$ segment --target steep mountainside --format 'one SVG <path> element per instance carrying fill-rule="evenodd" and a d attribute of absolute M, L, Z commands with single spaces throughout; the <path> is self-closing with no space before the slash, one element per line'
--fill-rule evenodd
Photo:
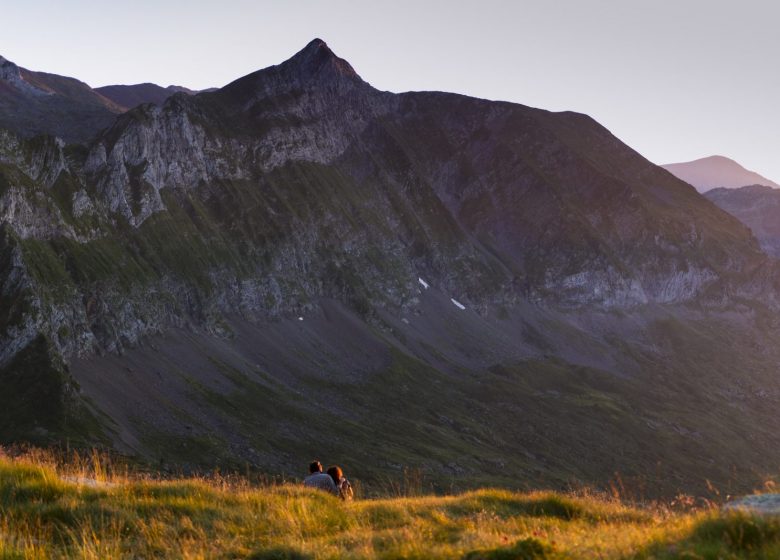
<path fill-rule="evenodd" d="M 758 249 L 746 228 L 700 198 L 691 188 L 641 158 L 588 117 L 569 113 L 555 114 L 510 104 L 493 103 L 446 94 L 385 94 L 372 89 L 323 45 L 314 44 L 283 65 L 248 76 L 216 92 L 193 99 L 177 96 L 163 108 L 138 110 L 123 117 L 92 150 L 86 167 L 109 207 L 136 226 L 165 207 L 161 193 L 165 188 L 186 196 L 198 185 L 229 181 L 235 185 L 287 174 L 304 164 L 310 172 L 330 170 L 354 181 L 352 188 L 340 180 L 335 203 L 358 205 L 373 220 L 398 222 L 386 225 L 406 237 L 391 254 L 429 245 L 430 240 L 443 236 L 439 251 L 454 251 L 438 263 L 436 274 L 451 275 L 444 264 L 458 254 L 486 276 L 471 290 L 503 290 L 502 284 L 515 284 L 530 298 L 553 294 L 556 301 L 622 303 L 687 300 L 727 269 L 743 267 Z M 465 273 L 462 281 L 471 282 L 478 276 Z M 128 175 L 131 168 L 139 174 L 136 182 Z M 365 199 L 354 201 L 354 190 Z M 260 186 L 257 193 L 273 190 Z"/>
<path fill-rule="evenodd" d="M 112 85 L 95 88 L 96 93 L 97 92 L 117 105 L 126 109 L 130 109 L 145 103 L 152 103 L 156 105 L 162 105 L 167 98 L 176 93 L 195 94 L 199 92 L 180 86 L 171 85 L 167 87 L 163 87 L 152 83 L 142 83 L 144 84 L 124 85 Z"/>
<path fill-rule="evenodd" d="M 657 475 L 656 489 L 671 492 L 709 480 L 728 481 L 734 469 L 751 469 L 746 484 L 777 466 L 778 428 L 774 408 L 778 402 L 775 264 L 762 254 L 750 230 L 675 177 L 641 157 L 588 117 L 440 93 L 391 94 L 374 89 L 318 39 L 285 63 L 246 76 L 213 93 L 172 95 L 161 107 L 145 104 L 124 114 L 87 146 L 66 145 L 52 138 L 0 137 L 0 376 L 9 390 L 0 397 L 5 439 L 102 441 L 151 460 L 191 465 L 244 462 L 291 473 L 311 455 L 329 454 L 374 482 L 409 465 L 424 468 L 439 484 L 605 482 L 615 471 L 644 480 Z M 30 403 L 59 402 L 46 416 Z"/>
<path fill-rule="evenodd" d="M 780 188 L 778 184 L 752 171 L 747 170 L 738 163 L 728 158 L 721 156 L 712 156 L 688 162 L 668 164 L 662 166 L 676 176 L 694 186 L 702 193 L 715 188 L 737 188 L 747 185 L 761 185 L 776 188 Z"/>
<path fill-rule="evenodd" d="M 0 128 L 4 128 L 26 137 L 42 134 L 58 136 L 68 142 L 84 142 L 91 139 L 100 130 L 110 125 L 122 108 L 93 90 L 86 84 L 75 79 L 41 72 L 33 72 L 20 67 L 0 56 Z"/>
<path fill-rule="evenodd" d="M 719 207 L 736 217 L 750 228 L 759 241 L 763 250 L 773 256 L 780 257 L 780 190 L 760 185 L 753 185 L 735 189 L 718 188 L 709 191 L 704 195 Z"/>

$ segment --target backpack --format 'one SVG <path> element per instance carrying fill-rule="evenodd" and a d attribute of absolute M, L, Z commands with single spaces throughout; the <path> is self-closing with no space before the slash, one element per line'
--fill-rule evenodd
<path fill-rule="evenodd" d="M 349 501 L 353 500 L 354 494 L 351 483 L 343 476 L 339 483 L 338 487 L 340 496 L 342 500 Z"/>

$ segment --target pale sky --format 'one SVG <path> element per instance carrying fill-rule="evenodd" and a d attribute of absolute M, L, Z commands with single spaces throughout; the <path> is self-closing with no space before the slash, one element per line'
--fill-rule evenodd
<path fill-rule="evenodd" d="M 458 0 L 328 1 L 170 0 L 110 2 L 103 0 L 0 0 L 0 54 L 24 67 L 76 77 L 92 85 L 147 82 L 182 85 L 196 89 L 225 84 L 249 72 L 284 61 L 315 37 L 323 38 L 338 55 L 348 60 L 363 78 L 377 88 L 390 91 L 439 90 L 515 102 L 552 110 L 576 110 L 590 115 L 655 163 L 678 162 L 715 154 L 727 156 L 780 183 L 780 2 L 773 0 L 537 0 Z"/>

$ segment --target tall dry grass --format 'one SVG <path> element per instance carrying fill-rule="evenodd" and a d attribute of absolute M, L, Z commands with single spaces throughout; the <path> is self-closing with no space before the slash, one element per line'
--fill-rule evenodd
<path fill-rule="evenodd" d="M 489 489 L 449 496 L 421 495 L 420 475 L 412 472 L 388 497 L 345 503 L 328 495 L 292 484 L 257 483 L 241 476 L 218 474 L 182 478 L 141 470 L 117 458 L 98 452 L 83 453 L 17 448 L 0 453 L 0 559 L 21 558 L 258 558 L 467 558 L 471 560 L 509 558 L 780 558 L 780 520 L 736 513 L 723 515 L 711 504 L 680 501 L 662 504 L 627 505 L 620 496 L 585 490 L 564 494 L 549 492 L 518 493 Z"/>

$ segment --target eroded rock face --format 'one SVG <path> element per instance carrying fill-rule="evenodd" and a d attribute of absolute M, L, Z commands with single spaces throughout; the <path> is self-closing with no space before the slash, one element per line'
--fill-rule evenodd
<path fill-rule="evenodd" d="M 0 321 L 0 363 L 6 363 L 22 349 L 34 339 L 37 333 L 37 326 L 33 317 L 34 311 L 31 307 L 33 296 L 31 289 L 32 284 L 25 265 L 20 247 L 15 241 L 7 225 L 3 225 L 0 230 L 0 295 L 7 306 Z"/>
<path fill-rule="evenodd" d="M 108 152 L 103 142 L 97 143 L 90 152 L 85 169 L 101 200 L 109 212 L 122 215 L 133 226 L 141 225 L 149 216 L 165 209 L 159 193 L 162 188 L 189 190 L 214 180 L 241 179 L 248 172 L 235 163 L 242 161 L 242 147 L 236 143 L 215 141 L 207 136 L 202 126 L 192 122 L 188 114 L 174 105 L 164 108 L 146 106 L 138 110 L 137 120 L 130 122 Z"/>
<path fill-rule="evenodd" d="M 62 140 L 52 137 L 41 137 L 25 142 L 15 135 L 5 130 L 0 129 L 0 163 L 15 166 L 21 169 L 29 178 L 46 186 L 51 186 L 56 180 L 61 172 L 68 167 L 64 151 L 65 144 Z"/>
<path fill-rule="evenodd" d="M 63 220 L 58 208 L 49 205 L 45 194 L 41 192 L 31 195 L 24 187 L 10 186 L 0 198 L 0 221 L 14 224 L 13 228 L 16 234 L 23 238 L 49 239 L 55 237 L 75 237 L 74 231 Z"/>

